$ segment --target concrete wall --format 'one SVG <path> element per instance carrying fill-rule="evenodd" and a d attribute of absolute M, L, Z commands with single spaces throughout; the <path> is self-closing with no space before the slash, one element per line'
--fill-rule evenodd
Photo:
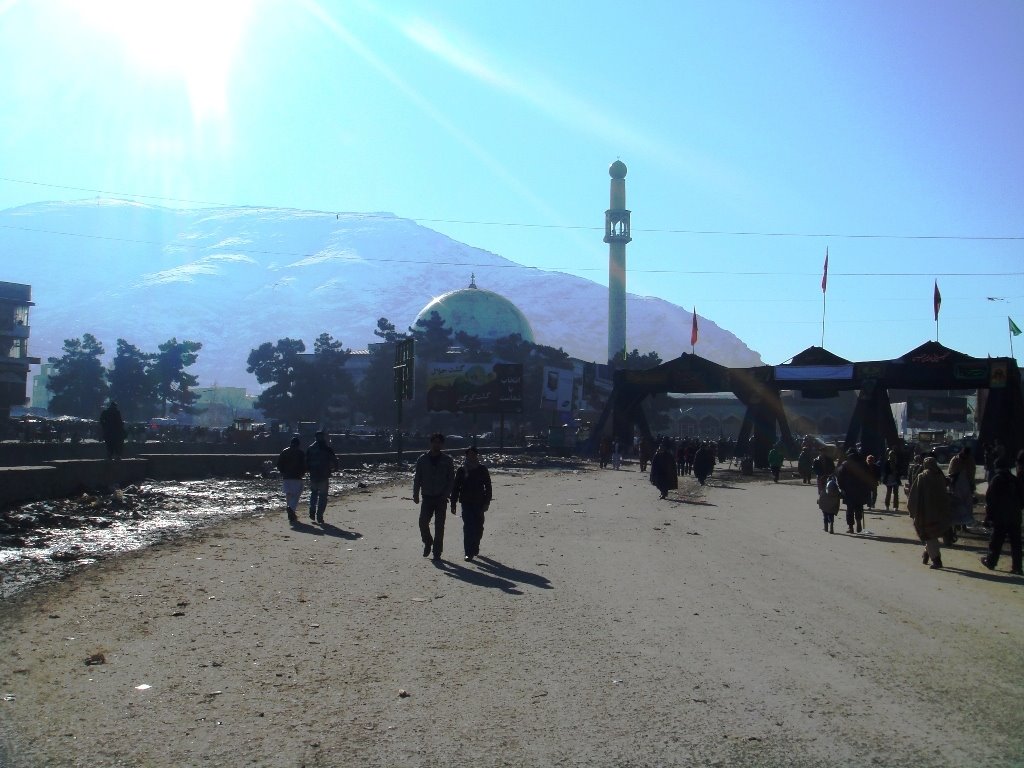
<path fill-rule="evenodd" d="M 103 460 L 66 460 L 51 462 L 45 465 L 12 467 L 0 467 L 0 508 L 31 501 L 68 497 L 85 492 L 106 491 L 129 484 L 140 482 L 146 478 L 146 461 L 137 458 L 114 462 Z"/>
<path fill-rule="evenodd" d="M 67 497 L 86 492 L 105 491 L 146 480 L 177 480 L 258 475 L 276 464 L 277 454 L 255 454 L 194 453 L 164 454 L 142 454 L 136 458 L 111 461 L 104 459 L 59 459 L 35 465 L 0 467 L 0 509 L 31 501 Z M 394 452 L 380 453 L 338 454 L 340 469 L 354 469 L 369 465 L 397 462 L 397 456 Z M 405 463 L 414 462 L 421 451 L 403 453 Z M 463 449 L 449 451 L 458 462 Z M 503 453 L 521 453 L 524 449 L 506 449 Z"/>

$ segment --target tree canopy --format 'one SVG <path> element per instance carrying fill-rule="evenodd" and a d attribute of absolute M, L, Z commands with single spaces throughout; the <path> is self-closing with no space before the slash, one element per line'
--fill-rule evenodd
<path fill-rule="evenodd" d="M 98 418 L 109 390 L 105 369 L 100 360 L 105 351 L 102 345 L 92 334 L 86 333 L 80 338 L 68 339 L 64 341 L 62 356 L 47 359 L 53 366 L 46 386 L 52 394 L 49 409 L 54 413 L 92 419 Z"/>

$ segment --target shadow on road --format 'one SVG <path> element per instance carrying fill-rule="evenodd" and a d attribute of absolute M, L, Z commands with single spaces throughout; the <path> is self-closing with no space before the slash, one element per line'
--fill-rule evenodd
<path fill-rule="evenodd" d="M 676 504 L 689 505 L 702 506 L 715 507 L 718 505 L 705 501 L 683 498 L 674 498 L 668 497 L 667 501 Z"/>
<path fill-rule="evenodd" d="M 553 589 L 548 579 L 537 574 L 512 568 L 490 558 L 479 556 L 473 561 L 479 568 L 473 568 L 441 560 L 433 560 L 434 565 L 447 575 L 475 585 L 500 589 L 509 594 L 522 595 L 519 585 L 526 584 L 543 589 Z"/>
<path fill-rule="evenodd" d="M 291 524 L 291 530 L 297 533 L 303 533 L 322 536 L 330 536 L 350 540 L 354 540 L 362 538 L 362 534 L 340 528 L 330 523 L 326 522 L 321 525 L 317 525 L 310 522 L 305 522 L 300 520 Z"/>

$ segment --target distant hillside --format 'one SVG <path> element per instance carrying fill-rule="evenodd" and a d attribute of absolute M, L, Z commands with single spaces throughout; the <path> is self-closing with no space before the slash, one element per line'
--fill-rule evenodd
<path fill-rule="evenodd" d="M 458 242 L 414 222 L 387 214 L 330 216 L 305 212 L 244 208 L 174 209 L 103 199 L 65 203 L 41 203 L 0 211 L 0 250 L 6 267 L 0 279 L 33 285 L 30 351 L 36 357 L 58 356 L 64 339 L 92 332 L 112 355 L 119 336 L 148 352 L 170 337 L 200 341 L 205 345 L 193 370 L 203 385 L 221 384 L 259 390 L 254 378 L 244 371 L 249 351 L 261 343 L 285 337 L 301 338 L 310 348 L 315 337 L 325 330 L 354 350 L 373 342 L 377 318 L 386 317 L 404 331 L 433 296 L 468 285 L 472 272 L 479 286 L 511 298 L 530 320 L 538 343 L 561 348 L 576 358 L 605 362 L 607 339 L 607 287 L 567 274 L 522 267 L 500 256 Z M 691 313 L 662 299 L 627 296 L 627 347 L 671 359 L 685 350 Z M 760 357 L 732 334 L 701 317 L 700 354 L 722 364 L 740 366 L 761 364 Z M 674 336 L 665 335 L 664 328 L 680 329 Z"/>

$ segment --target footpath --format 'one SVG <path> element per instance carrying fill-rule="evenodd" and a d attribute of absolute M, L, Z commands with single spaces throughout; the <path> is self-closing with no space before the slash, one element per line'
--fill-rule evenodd
<path fill-rule="evenodd" d="M 410 482 L 332 498 L 325 526 L 288 526 L 282 508 L 90 568 L 0 606 L 0 765 L 7 766 L 698 766 L 1020 766 L 1024 760 L 1024 581 L 1010 575 L 1008 554 L 991 573 L 978 563 L 983 542 L 969 538 L 943 554 L 944 570 L 928 569 L 906 514 L 868 512 L 868 535 L 824 534 L 812 487 L 717 470 L 706 488 L 687 477 L 665 502 L 636 469 L 615 472 L 586 465 L 582 469 L 498 470 L 479 560 L 462 561 L 461 518 L 449 516 L 443 562 L 422 557 Z"/>

